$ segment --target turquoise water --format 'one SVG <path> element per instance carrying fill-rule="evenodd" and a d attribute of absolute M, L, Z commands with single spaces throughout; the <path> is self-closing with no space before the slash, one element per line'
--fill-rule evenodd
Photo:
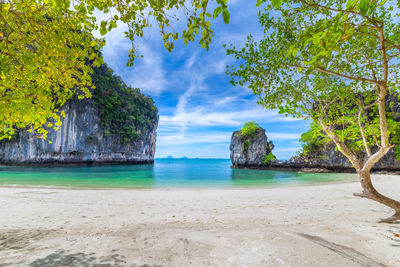
<path fill-rule="evenodd" d="M 290 185 L 337 182 L 356 180 L 355 174 L 313 173 L 304 173 L 275 171 L 230 169 L 230 160 L 220 159 L 156 159 L 154 165 L 120 165 L 86 166 L 48 167 L 30 167 L 0 166 L 0 186 L 29 186 L 70 187 L 145 188 L 170 188 L 193 187 L 240 187 L 282 185 Z"/>

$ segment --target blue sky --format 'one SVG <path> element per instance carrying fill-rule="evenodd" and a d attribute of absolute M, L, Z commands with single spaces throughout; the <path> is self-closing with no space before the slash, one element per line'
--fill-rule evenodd
<path fill-rule="evenodd" d="M 246 87 L 234 87 L 229 83 L 230 79 L 225 73 L 226 66 L 234 63 L 233 57 L 227 56 L 223 44 L 235 44 L 238 48 L 244 45 L 248 34 L 252 34 L 257 40 L 263 36 L 263 32 L 258 22 L 256 1 L 237 0 L 229 2 L 229 9 L 231 16 L 231 22 L 227 25 L 223 23 L 222 18 L 212 21 L 215 36 L 208 52 L 196 43 L 191 43 L 187 46 L 180 40 L 175 43 L 175 50 L 171 53 L 165 50 L 160 37 L 156 29 L 147 31 L 143 39 L 138 42 L 140 52 L 145 56 L 136 61 L 133 68 L 126 67 L 128 51 L 131 47 L 129 41 L 124 38 L 125 26 L 121 25 L 114 31 L 106 36 L 106 45 L 103 49 L 103 54 L 106 62 L 129 86 L 141 88 L 143 93 L 152 97 L 157 105 L 160 117 L 157 141 L 156 158 L 170 156 L 179 157 L 183 156 L 205 158 L 229 158 L 229 145 L 232 132 L 240 129 L 245 122 L 254 121 L 266 129 L 267 137 L 274 142 L 275 146 L 273 153 L 280 159 L 289 159 L 300 147 L 298 140 L 301 133 L 307 130 L 309 123 L 280 115 L 276 111 L 263 109 L 260 105 L 256 105 L 257 97 Z M 182 29 L 186 23 L 182 20 L 174 24 L 174 29 Z"/>

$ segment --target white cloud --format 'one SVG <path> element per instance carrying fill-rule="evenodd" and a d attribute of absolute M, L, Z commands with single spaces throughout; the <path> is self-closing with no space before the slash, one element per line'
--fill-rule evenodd
<path fill-rule="evenodd" d="M 198 106 L 189 110 L 180 109 L 180 112 L 176 112 L 173 116 L 165 116 L 167 115 L 160 116 L 160 126 L 170 125 L 178 125 L 207 126 L 238 126 L 248 121 L 254 120 L 258 122 L 285 122 L 298 120 L 291 117 L 286 117 L 277 113 L 276 111 L 267 110 L 260 107 L 256 107 L 251 109 L 238 111 L 216 112 L 209 112 L 206 108 Z"/>
<path fill-rule="evenodd" d="M 139 37 L 135 43 L 138 54 L 136 55 L 144 55 L 144 58 L 135 58 L 135 65 L 132 67 L 126 67 L 126 63 L 128 62 L 128 52 L 132 47 L 132 42 L 124 35 L 128 30 L 127 25 L 121 22 L 117 22 L 118 27 L 114 29 L 105 36 L 106 44 L 102 50 L 103 55 L 107 64 L 116 71 L 118 75 L 125 76 L 124 79 L 127 84 L 133 87 L 138 87 L 144 92 L 151 95 L 159 96 L 163 90 L 165 90 L 167 83 L 165 76 L 165 72 L 163 68 L 163 57 L 159 49 L 154 49 L 150 41 L 153 34 L 157 37 L 154 38 L 161 48 L 162 42 L 158 35 L 154 34 L 156 27 L 149 29 L 145 32 L 145 36 L 141 40 Z M 104 14 L 98 11 L 94 13 L 99 24 L 101 20 L 107 20 L 110 16 L 110 14 Z M 101 37 L 97 31 L 94 36 Z"/>
<path fill-rule="evenodd" d="M 190 69 L 195 63 L 196 62 L 198 53 L 196 53 L 192 55 L 187 61 L 185 65 L 185 68 Z"/>
<path fill-rule="evenodd" d="M 167 81 L 165 77 L 165 72 L 163 68 L 163 58 L 162 53 L 149 47 L 148 44 L 142 43 L 140 46 L 140 53 L 146 55 L 142 58 L 136 60 L 136 64 L 129 72 L 130 76 L 128 77 L 127 82 L 131 86 L 140 88 L 144 92 L 153 95 L 159 96 L 163 90 L 165 90 L 167 86 Z"/>
<path fill-rule="evenodd" d="M 220 106 L 218 107 L 224 106 L 231 103 L 239 100 L 240 99 L 236 96 L 226 96 L 228 97 L 224 97 L 220 99 L 215 102 L 215 106 Z"/>
<path fill-rule="evenodd" d="M 206 143 L 227 144 L 230 142 L 232 136 L 232 132 L 215 131 L 211 132 L 202 132 L 176 133 L 178 132 L 165 133 L 157 138 L 157 145 L 159 146 L 182 145 Z M 288 133 L 281 133 L 275 132 L 273 133 L 267 133 L 269 140 L 283 140 L 298 139 L 300 135 Z M 296 151 L 300 148 L 297 147 L 278 149 L 276 150 L 280 152 L 287 151 Z"/>

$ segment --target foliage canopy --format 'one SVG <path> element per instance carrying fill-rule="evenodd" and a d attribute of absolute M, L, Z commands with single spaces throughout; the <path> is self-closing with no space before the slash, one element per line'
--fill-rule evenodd
<path fill-rule="evenodd" d="M 70 10 L 68 1 L 50 2 L 46 4 L 41 1 L 8 1 L 0 0 L 0 139 L 12 136 L 17 128 L 27 127 L 36 130 L 38 134 L 46 135 L 45 127 L 53 127 L 57 128 L 60 124 L 60 118 L 63 114 L 58 111 L 60 107 L 75 94 L 81 97 L 89 97 L 91 85 L 91 67 L 86 64 L 86 59 L 92 60 L 94 65 L 98 65 L 97 52 L 102 45 L 102 41 L 94 40 L 90 32 L 95 29 L 94 19 L 84 14 Z M 48 121 L 47 118 L 55 118 L 55 123 Z"/>
<path fill-rule="evenodd" d="M 259 98 L 258 103 L 269 109 L 278 109 L 280 113 L 313 120 L 335 144 L 338 148 L 350 161 L 360 175 L 363 193 L 357 195 L 378 201 L 394 209 L 396 213 L 390 220 L 400 219 L 400 203 L 378 193 L 371 183 L 370 170 L 393 146 L 389 142 L 389 137 L 396 125 L 386 107 L 387 96 L 396 96 L 399 86 L 397 78 L 400 70 L 400 26 L 395 19 L 400 16 L 400 10 L 395 2 L 378 1 L 336 0 L 290 0 L 279 3 L 274 0 L 273 5 L 269 4 L 259 15 L 259 19 L 266 35 L 258 42 L 250 35 L 244 47 L 240 49 L 232 47 L 226 51 L 237 59 L 238 64 L 231 67 L 228 72 L 233 78 L 232 83 L 242 85 L 247 84 Z"/>
<path fill-rule="evenodd" d="M 149 27 L 158 26 L 165 48 L 170 51 L 174 48 L 174 41 L 181 37 L 187 43 L 195 40 L 196 35 L 200 35 L 199 42 L 202 47 L 208 48 L 213 35 L 210 20 L 222 14 L 224 22 L 229 23 L 229 13 L 227 9 L 227 0 L 216 0 L 217 5 L 212 13 L 208 11 L 208 1 L 162 0 L 158 1 L 146 0 L 83 0 L 79 1 L 63 0 L 0 0 L 0 139 L 11 138 L 17 128 L 27 128 L 35 131 L 45 139 L 48 127 L 59 128 L 62 113 L 58 109 L 75 94 L 81 98 L 90 96 L 90 89 L 94 89 L 91 78 L 92 68 L 87 64 L 89 60 L 97 68 L 102 62 L 98 53 L 105 43 L 105 38 L 95 39 L 92 33 L 98 29 L 103 36 L 117 27 L 118 21 L 127 24 L 128 30 L 125 35 L 132 43 L 132 48 L 129 52 L 129 60 L 127 64 L 131 66 L 138 55 L 135 40 L 143 36 L 144 30 Z M 179 18 L 175 14 L 179 9 L 187 19 L 187 27 L 180 33 L 176 32 L 171 25 Z M 105 13 L 107 18 L 97 24 L 94 11 Z"/>
<path fill-rule="evenodd" d="M 397 79 L 399 68 L 398 58 L 400 38 L 400 26 L 393 21 L 393 16 L 399 15 L 392 5 L 377 5 L 369 10 L 368 17 L 359 13 L 358 7 L 346 7 L 346 1 L 314 1 L 286 1 L 279 9 L 279 16 L 272 15 L 273 8 L 270 4 L 260 16 L 260 22 L 267 36 L 257 43 L 250 35 L 244 48 L 238 50 L 233 47 L 227 50 L 228 54 L 233 54 L 240 64 L 232 67 L 228 73 L 234 78 L 232 82 L 241 85 L 248 83 L 253 92 L 260 96 L 259 103 L 268 109 L 278 109 L 280 113 L 289 114 L 296 117 L 314 120 L 322 128 L 336 135 L 340 142 L 346 143 L 353 150 L 357 151 L 365 148 L 363 134 L 368 145 L 387 145 L 387 137 L 395 124 L 385 112 L 384 127 L 388 133 L 382 133 L 380 127 L 379 106 L 376 100 L 384 93 L 383 105 L 388 92 L 394 94 L 398 88 Z M 385 90 L 380 89 L 381 84 L 385 84 Z"/>

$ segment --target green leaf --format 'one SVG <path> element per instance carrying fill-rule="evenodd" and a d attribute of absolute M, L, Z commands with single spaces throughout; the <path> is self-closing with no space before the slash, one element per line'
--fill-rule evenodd
<path fill-rule="evenodd" d="M 217 18 L 222 11 L 222 6 L 218 6 L 214 11 L 213 13 L 213 17 L 214 19 Z"/>
<path fill-rule="evenodd" d="M 368 12 L 370 0 L 360 0 L 359 5 L 360 12 L 362 15 L 366 15 L 367 11 Z"/>
<path fill-rule="evenodd" d="M 110 26 L 113 28 L 117 28 L 117 25 L 115 21 L 113 20 L 110 21 Z"/>
<path fill-rule="evenodd" d="M 379 4 L 379 6 L 383 6 L 387 1 L 388 0 L 382 0 Z"/>
<path fill-rule="evenodd" d="M 318 45 L 320 41 L 320 35 L 319 34 L 315 34 L 313 37 L 313 43 L 314 45 Z"/>
<path fill-rule="evenodd" d="M 100 29 L 100 33 L 101 35 L 105 35 L 107 32 L 107 28 L 106 30 L 107 25 L 107 21 L 101 21 Z"/>
<path fill-rule="evenodd" d="M 353 8 L 356 4 L 358 0 L 348 0 L 348 2 L 346 4 L 346 9 L 348 10 Z"/>
<path fill-rule="evenodd" d="M 283 0 L 271 0 L 271 2 L 274 8 L 278 9 L 282 4 Z"/>
<path fill-rule="evenodd" d="M 222 13 L 223 19 L 225 24 L 228 24 L 230 20 L 230 15 L 227 9 L 228 8 L 224 8 L 222 11 Z"/>
<path fill-rule="evenodd" d="M 308 75 L 312 73 L 314 71 L 315 67 L 314 65 L 310 65 L 308 69 L 306 70 L 305 74 Z"/>

